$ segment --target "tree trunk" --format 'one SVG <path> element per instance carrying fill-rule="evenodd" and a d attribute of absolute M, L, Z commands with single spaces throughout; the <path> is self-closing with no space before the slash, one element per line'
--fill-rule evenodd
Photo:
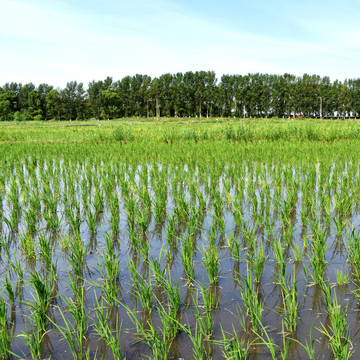
<path fill-rule="evenodd" d="M 159 101 L 158 97 L 157 99 L 156 97 L 156 117 L 158 121 L 160 117 Z"/>

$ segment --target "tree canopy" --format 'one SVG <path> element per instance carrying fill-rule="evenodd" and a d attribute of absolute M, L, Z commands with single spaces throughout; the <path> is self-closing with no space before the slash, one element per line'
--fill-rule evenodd
<path fill-rule="evenodd" d="M 103 80 L 90 82 L 86 91 L 83 84 L 75 81 L 68 82 L 64 89 L 56 88 L 48 84 L 41 84 L 37 87 L 33 84 L 7 83 L 0 88 L 0 120 L 47 120 L 51 119 L 68 120 L 95 118 L 99 120 L 126 117 L 261 117 L 292 117 L 299 116 L 323 118 L 328 117 L 360 117 L 360 79 L 347 79 L 343 81 L 336 80 L 331 82 L 329 77 L 305 74 L 301 77 L 286 73 L 281 75 L 255 73 L 244 75 L 225 74 L 218 80 L 214 71 L 187 71 L 189 72 L 172 74 L 167 73 L 153 79 L 147 75 L 127 76 L 115 82 L 111 76 Z"/>

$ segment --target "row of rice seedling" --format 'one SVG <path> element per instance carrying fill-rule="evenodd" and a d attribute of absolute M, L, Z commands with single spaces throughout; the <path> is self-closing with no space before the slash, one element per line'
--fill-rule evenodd
<path fill-rule="evenodd" d="M 358 227 L 360 171 L 357 143 L 328 144 L 318 147 L 303 143 L 301 150 L 293 144 L 260 143 L 256 144 L 206 143 L 201 145 L 129 144 L 109 147 L 83 145 L 70 151 L 65 145 L 24 144 L 12 150 L 7 144 L 0 145 L 10 155 L 0 159 L 1 225 L 1 271 L 3 275 L 0 333 L 2 357 L 55 357 L 96 358 L 101 350 L 105 358 L 130 358 L 146 357 L 166 359 L 175 357 L 212 358 L 243 358 L 259 356 L 264 352 L 272 357 L 293 358 L 323 354 L 328 357 L 347 358 L 358 351 L 357 320 L 348 321 L 356 314 L 360 290 L 358 268 L 360 256 Z M 337 286 L 337 293 L 326 290 L 324 279 Z"/>

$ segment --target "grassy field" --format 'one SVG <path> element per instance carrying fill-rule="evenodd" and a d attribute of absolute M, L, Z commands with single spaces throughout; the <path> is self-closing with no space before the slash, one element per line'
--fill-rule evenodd
<path fill-rule="evenodd" d="M 292 119 L 288 120 L 280 119 L 199 119 L 195 118 L 150 120 L 144 119 L 130 118 L 121 120 L 99 121 L 93 120 L 68 122 L 62 121 L 32 122 L 0 122 L 0 141 L 46 141 L 59 142 L 63 141 L 72 142 L 93 142 L 100 143 L 120 140 L 133 141 L 146 141 L 153 140 L 168 141 L 181 140 L 185 141 L 190 140 L 198 141 L 205 140 L 267 140 L 271 141 L 278 140 L 309 140 L 332 141 L 340 139 L 358 139 L 360 134 L 360 122 L 356 120 L 342 120 Z"/>
<path fill-rule="evenodd" d="M 0 359 L 30 358 L 75 359 L 345 359 L 359 357 L 360 246 L 359 218 L 360 212 L 360 125 L 357 121 L 198 119 L 169 119 L 158 121 L 142 119 L 126 119 L 117 121 L 0 123 L 0 270 L 1 274 L 0 311 Z"/>

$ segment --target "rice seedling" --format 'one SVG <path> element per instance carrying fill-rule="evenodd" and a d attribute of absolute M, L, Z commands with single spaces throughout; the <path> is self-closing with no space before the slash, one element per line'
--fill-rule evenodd
<path fill-rule="evenodd" d="M 65 211 L 69 224 L 75 235 L 75 236 L 79 236 L 80 234 L 81 219 L 80 215 L 80 211 L 78 206 L 79 205 L 74 202 L 65 207 Z"/>
<path fill-rule="evenodd" d="M 351 276 L 347 269 L 345 268 L 344 270 L 343 268 L 339 270 L 336 270 L 336 281 L 337 285 L 342 286 L 348 285 L 350 282 Z"/>
<path fill-rule="evenodd" d="M 158 303 L 157 310 L 162 325 L 163 341 L 165 340 L 168 344 L 167 345 L 170 350 L 171 344 L 178 334 L 179 334 L 180 330 L 179 316 L 178 311 L 174 308 L 170 308 L 166 309 L 161 303 Z"/>
<path fill-rule="evenodd" d="M 229 360 L 245 360 L 249 357 L 251 350 L 251 342 L 242 337 L 239 337 L 238 333 L 233 325 L 232 332 L 227 335 L 221 326 L 222 340 L 219 341 L 224 359 Z M 230 334 L 230 339 L 229 337 Z"/>
<path fill-rule="evenodd" d="M 203 245 L 203 253 L 202 251 L 203 259 L 203 264 L 208 273 L 208 276 L 211 284 L 217 283 L 220 273 L 219 268 L 220 270 L 220 266 L 219 255 L 218 250 L 216 242 L 215 228 L 213 226 L 208 229 L 208 234 L 206 238 L 206 246 Z"/>
<path fill-rule="evenodd" d="M 360 243 L 359 241 L 360 237 L 359 232 L 352 228 L 349 232 L 346 237 L 346 249 L 349 261 L 350 261 L 352 269 L 352 273 L 357 282 L 360 282 Z"/>
<path fill-rule="evenodd" d="M 21 265 L 17 259 L 18 258 L 14 257 L 14 263 L 12 262 L 10 262 L 10 265 L 19 282 L 23 282 L 24 278 L 24 271 Z"/>
<path fill-rule="evenodd" d="M 325 255 L 327 247 L 326 242 L 326 236 L 325 231 L 318 228 L 313 229 L 314 233 L 314 238 L 311 244 L 311 249 L 309 256 L 309 260 L 312 267 L 313 273 L 312 275 L 314 283 L 317 284 L 321 283 L 324 277 L 327 263 L 325 259 Z"/>
<path fill-rule="evenodd" d="M 309 338 L 309 343 L 307 339 L 306 339 L 304 344 L 296 339 L 293 339 L 294 341 L 304 348 L 309 358 L 309 360 L 314 360 L 316 359 L 315 354 L 315 348 L 314 346 L 315 342 L 320 341 L 316 339 L 313 339 L 312 334 L 315 324 L 316 320 L 316 318 L 310 329 Z"/>
<path fill-rule="evenodd" d="M 69 285 L 73 293 L 73 298 L 65 296 L 60 296 L 66 308 L 66 312 L 62 310 L 58 305 L 57 309 L 64 325 L 59 324 L 50 319 L 50 320 L 60 333 L 68 345 L 74 359 L 83 359 L 85 356 L 88 357 L 89 348 L 86 345 L 86 341 L 88 325 L 87 321 L 89 316 L 85 308 L 85 300 L 84 302 L 85 292 L 84 285 L 80 284 L 71 277 L 69 273 L 68 274 Z M 71 319 L 67 318 L 66 314 L 70 314 Z"/>
<path fill-rule="evenodd" d="M 27 233 L 32 234 L 34 234 L 36 231 L 37 216 L 36 211 L 33 207 L 30 206 L 27 212 L 24 209 L 25 222 L 26 220 Z"/>
<path fill-rule="evenodd" d="M 253 281 L 253 275 L 248 265 L 247 267 L 247 274 L 240 285 L 242 299 L 246 308 L 246 314 L 250 317 L 253 329 L 256 333 L 260 330 L 261 326 L 261 320 L 263 309 L 263 304 L 259 298 L 258 288 L 255 285 Z"/>
<path fill-rule="evenodd" d="M 264 254 L 264 250 L 262 242 L 256 240 L 253 252 L 248 252 L 247 262 L 252 269 L 254 274 L 254 281 L 259 283 L 264 272 L 264 267 L 267 259 Z"/>
<path fill-rule="evenodd" d="M 299 263 L 301 262 L 304 255 L 304 249 L 300 247 L 301 246 L 297 243 L 294 243 L 290 245 L 290 246 L 292 250 L 294 259 L 295 262 Z"/>
<path fill-rule="evenodd" d="M 196 322 L 194 330 L 193 329 L 192 331 L 190 327 L 184 326 L 182 323 L 181 326 L 182 330 L 186 333 L 193 347 L 193 359 L 196 360 L 208 359 L 209 358 L 211 353 L 211 349 L 210 342 L 206 338 L 202 329 L 200 323 Z"/>
<path fill-rule="evenodd" d="M 48 227 L 51 231 L 55 233 L 56 232 L 60 229 L 61 223 L 61 222 L 57 215 L 50 210 L 46 211 L 45 211 L 43 215 Z"/>
<path fill-rule="evenodd" d="M 170 216 L 168 216 L 168 223 L 166 229 L 166 238 L 169 249 L 171 249 L 175 248 L 176 244 L 176 219 L 174 214 Z"/>
<path fill-rule="evenodd" d="M 163 285 L 165 277 L 166 269 L 166 268 L 161 269 L 161 268 L 163 248 L 160 251 L 158 258 L 154 259 L 151 259 L 151 262 L 150 262 L 153 275 L 156 282 L 158 286 L 159 286 Z"/>
<path fill-rule="evenodd" d="M 30 234 L 26 233 L 22 234 L 20 234 L 18 239 L 22 250 L 25 255 L 26 256 L 30 259 L 34 259 L 35 257 L 35 243 L 34 239 Z"/>
<path fill-rule="evenodd" d="M 111 216 L 110 220 L 112 232 L 115 234 L 119 233 L 118 232 L 119 223 L 120 219 L 119 208 L 119 201 L 117 195 L 115 195 L 117 194 L 113 195 L 110 204 L 110 210 Z"/>
<path fill-rule="evenodd" d="M 10 324 L 8 320 L 7 311 L 8 306 L 7 305 L 5 300 L 0 295 L 0 359 L 9 359 L 11 355 L 11 344 L 13 336 L 12 333 L 13 324 Z"/>
<path fill-rule="evenodd" d="M 49 309 L 52 294 L 52 290 L 50 282 L 46 279 L 43 279 L 37 270 L 31 273 L 29 281 L 32 287 L 35 294 L 33 297 L 33 301 L 28 304 L 33 310 L 33 317 L 39 331 L 45 331 L 48 323 L 48 318 L 47 314 Z"/>
<path fill-rule="evenodd" d="M 15 300 L 15 295 L 13 289 L 13 288 L 10 281 L 9 275 L 8 273 L 5 277 L 5 282 L 4 287 L 7 293 L 8 297 L 9 300 L 12 306 L 14 306 Z"/>
<path fill-rule="evenodd" d="M 132 261 L 128 261 L 128 266 L 130 274 L 132 281 L 133 288 L 136 296 L 139 298 L 140 302 L 145 310 L 151 311 L 153 304 L 153 295 L 152 297 L 153 291 L 152 281 L 150 273 L 147 280 L 145 277 L 139 274 L 137 270 L 138 264 Z"/>
<path fill-rule="evenodd" d="M 162 324 L 163 328 L 159 331 L 156 330 L 151 320 L 147 320 L 146 327 L 138 320 L 136 313 L 123 303 L 122 305 L 126 310 L 129 317 L 136 329 L 136 333 L 135 334 L 140 341 L 146 344 L 147 347 L 151 354 L 152 359 L 162 360 L 162 359 L 166 360 L 168 357 L 172 340 L 167 338 L 166 327 L 168 324 L 169 319 L 164 312 L 159 314 Z"/>
<path fill-rule="evenodd" d="M 85 246 L 84 245 L 83 241 L 79 236 L 75 236 L 73 240 L 72 245 L 69 249 L 69 253 L 66 253 L 66 257 L 72 270 L 75 273 L 73 274 L 79 278 L 82 278 L 83 274 L 83 272 L 86 256 L 88 251 L 87 250 L 89 245 Z"/>
<path fill-rule="evenodd" d="M 92 209 L 87 209 L 86 213 L 86 217 L 85 220 L 88 226 L 89 232 L 92 234 L 96 234 L 97 229 L 96 228 L 96 213 L 91 210 Z"/>
<path fill-rule="evenodd" d="M 107 250 L 104 250 L 102 254 L 103 262 L 98 258 L 97 265 L 97 270 L 101 278 L 100 281 L 91 282 L 101 290 L 104 298 L 109 306 L 114 305 L 116 301 L 119 292 L 118 285 L 118 279 L 120 274 L 119 265 L 119 260 L 117 260 L 113 252 L 109 252 L 109 247 L 111 250 L 112 246 L 113 245 L 107 246 Z M 110 240 L 106 240 L 106 242 L 112 242 L 108 233 L 105 238 Z"/>
<path fill-rule="evenodd" d="M 180 259 L 182 263 L 184 270 L 184 272 L 187 278 L 188 282 L 188 284 L 192 284 L 192 282 L 194 278 L 194 270 L 195 272 L 193 259 L 194 253 L 194 245 L 192 240 L 189 236 L 185 236 L 180 239 L 181 246 L 181 250 Z"/>
<path fill-rule="evenodd" d="M 133 119 L 132 141 L 114 142 L 112 123 L 106 122 L 99 128 L 51 126 L 26 123 L 36 141 L 28 142 L 24 137 L 24 129 L 1 124 L 0 137 L 7 133 L 17 135 L 16 148 L 7 141 L 0 141 L 0 147 L 7 157 L 0 157 L 0 204 L 2 240 L 0 270 L 3 274 L 4 296 L 7 300 L 7 330 L 13 338 L 9 345 L 10 357 L 15 357 L 21 345 L 26 353 L 23 357 L 81 357 L 93 356 L 96 346 L 93 339 L 102 339 L 100 344 L 103 358 L 182 357 L 193 351 L 196 358 L 237 358 L 269 356 L 298 358 L 306 352 L 311 359 L 321 355 L 325 345 L 338 343 L 330 318 L 334 300 L 333 287 L 323 280 L 326 273 L 333 274 L 338 285 L 354 280 L 345 299 L 349 316 L 357 309 L 360 258 L 358 230 L 353 230 L 360 212 L 359 144 L 357 140 L 331 142 L 307 141 L 309 134 L 317 139 L 331 139 L 355 132 L 346 121 L 340 124 L 308 122 L 259 121 L 255 119 L 234 126 L 235 119 L 207 120 L 206 132 L 199 119 L 187 119 L 188 125 L 179 117 L 176 133 L 167 119 L 153 131 L 150 119 L 145 122 Z M 49 284 L 52 300 L 56 285 L 57 306 L 47 311 L 45 330 L 38 331 L 37 315 L 33 310 L 38 297 L 31 282 L 22 282 L 28 272 L 38 271 L 42 281 Z M 304 320 L 323 311 L 324 306 L 330 311 L 324 326 L 331 336 L 317 331 L 316 340 L 307 337 L 311 324 Z M 340 340 L 355 358 L 359 349 L 356 339 L 357 317 L 352 317 L 346 327 L 342 326 L 346 339 Z M 223 312 L 225 308 L 236 308 L 243 302 L 245 323 L 240 331 Z M 134 332 L 125 327 L 132 315 L 122 306 L 115 316 L 119 296 L 126 307 L 132 306 Z M 280 321 L 284 324 L 278 333 L 264 325 Z M 126 278 L 120 294 L 120 268 Z M 63 277 L 65 269 L 70 273 L 63 283 L 54 280 Z M 140 342 L 132 346 L 128 340 L 135 335 Z M 46 349 L 48 335 L 54 350 Z M 180 287 L 182 273 L 185 278 L 185 290 Z M 96 289 L 93 294 L 85 290 L 94 284 Z M 294 273 L 288 278 L 286 272 L 292 266 Z M 120 232 L 119 224 L 126 224 L 126 231 Z M 258 331 L 253 334 L 247 330 L 249 325 Z M 208 276 L 207 285 L 197 281 Z M 100 247 L 99 257 L 90 255 Z M 59 338 L 69 343 L 59 347 Z M 279 313 L 267 310 L 271 307 L 279 308 Z M 28 247 L 24 235 L 32 238 Z M 129 119 L 119 121 L 125 128 Z M 340 270 L 338 263 L 342 262 L 347 265 Z M 227 133 L 234 141 L 226 141 Z M 13 327 L 13 318 L 20 326 Z M 23 329 L 21 318 L 28 326 Z M 227 246 L 228 255 L 221 252 Z M 24 317 L 22 311 L 31 313 Z"/>
<path fill-rule="evenodd" d="M 259 329 L 255 330 L 254 328 L 253 330 L 258 338 L 262 341 L 254 344 L 261 345 L 265 345 L 268 349 L 270 353 L 270 355 L 273 360 L 277 360 L 278 358 L 277 354 L 278 350 L 278 346 L 270 336 L 268 332 L 262 323 L 260 321 L 259 325 Z"/>
<path fill-rule="evenodd" d="M 115 360 L 122 360 L 126 358 L 126 357 L 121 349 L 120 342 L 120 338 L 122 330 L 122 323 L 119 324 L 119 319 L 117 316 L 115 322 L 115 326 L 113 329 L 109 327 L 109 313 L 104 311 L 104 307 L 102 301 L 100 304 L 97 299 L 96 313 L 96 317 L 94 321 L 94 327 L 95 331 L 99 337 L 105 341 L 107 345 L 110 349 Z"/>
<path fill-rule="evenodd" d="M 46 334 L 46 332 L 36 330 L 36 329 L 31 330 L 27 330 L 25 326 L 25 330 L 22 334 L 18 335 L 23 338 L 24 338 L 30 352 L 31 359 L 38 360 L 42 359 L 42 347 L 43 339 Z"/>
<path fill-rule="evenodd" d="M 322 327 L 318 330 L 329 339 L 329 344 L 333 353 L 334 359 L 349 359 L 353 354 L 353 347 L 352 343 L 350 339 L 350 331 L 346 320 L 347 314 L 347 310 L 343 308 L 338 304 L 336 294 L 335 294 L 330 305 L 328 308 L 328 312 L 330 319 L 330 328 L 322 324 Z"/>
<path fill-rule="evenodd" d="M 293 272 L 289 280 L 285 283 L 281 285 L 282 289 L 282 298 L 283 306 L 282 310 L 283 322 L 285 326 L 288 333 L 295 333 L 297 328 L 297 324 L 299 316 L 299 307 L 297 292 L 297 282 L 295 278 L 295 273 Z"/>
<path fill-rule="evenodd" d="M 231 234 L 226 239 L 227 245 L 234 260 L 235 261 L 239 261 L 240 259 L 240 243 L 237 241 L 236 240 L 235 236 Z"/>
<path fill-rule="evenodd" d="M 282 244 L 281 239 L 277 239 L 273 241 L 273 254 L 275 258 L 276 261 L 277 271 L 274 267 L 274 273 L 275 283 L 280 284 L 280 285 L 285 284 L 286 280 L 286 271 L 285 269 L 286 265 L 284 257 Z"/>

